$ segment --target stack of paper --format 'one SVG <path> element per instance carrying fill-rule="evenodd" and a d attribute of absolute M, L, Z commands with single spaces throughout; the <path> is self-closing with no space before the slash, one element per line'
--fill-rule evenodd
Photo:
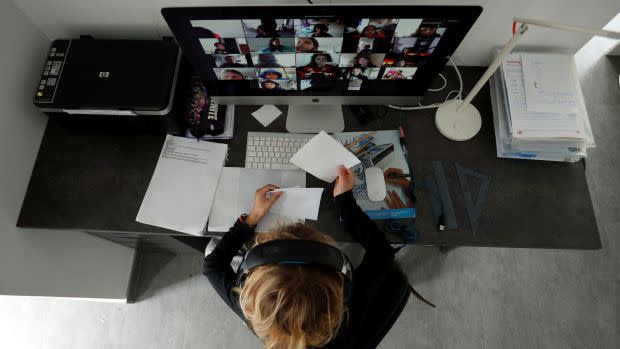
<path fill-rule="evenodd" d="M 555 54 L 540 54 L 512 53 L 503 60 L 501 67 L 490 81 L 497 152 L 498 157 L 574 162 L 586 157 L 586 150 L 595 146 L 594 140 L 572 56 Z"/>

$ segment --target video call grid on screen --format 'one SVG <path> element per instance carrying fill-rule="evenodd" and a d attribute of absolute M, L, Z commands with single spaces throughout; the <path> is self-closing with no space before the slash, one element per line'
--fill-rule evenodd
<path fill-rule="evenodd" d="M 166 8 L 161 12 L 195 71 L 202 79 L 212 95 L 255 96 L 267 95 L 280 91 L 287 95 L 308 95 L 421 96 L 436 78 L 482 11 L 480 6 L 361 6 L 326 5 L 322 6 L 216 7 Z"/>
<path fill-rule="evenodd" d="M 207 58 L 213 61 L 212 68 L 215 78 L 221 80 L 258 80 L 258 87 L 262 89 L 280 89 L 289 90 L 309 88 L 314 81 L 345 80 L 356 79 L 357 75 L 365 77 L 363 81 L 378 79 L 390 80 L 399 79 L 412 79 L 417 66 L 424 57 L 432 54 L 446 29 L 442 22 L 417 18 L 398 19 L 394 18 L 328 19 L 306 19 L 193 20 L 189 20 L 191 27 L 195 29 L 196 35 Z M 265 70 L 277 71 L 296 69 L 295 77 L 288 74 L 271 74 L 272 80 L 264 78 Z M 393 70 L 385 70 L 390 66 L 403 67 L 406 74 L 395 74 Z M 386 75 L 376 69 L 384 67 Z M 353 75 L 352 68 L 360 68 Z M 300 81 L 299 85 L 290 82 Z"/>

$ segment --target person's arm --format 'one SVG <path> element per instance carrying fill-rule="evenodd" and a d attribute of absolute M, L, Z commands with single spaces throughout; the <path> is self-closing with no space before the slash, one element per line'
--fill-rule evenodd
<path fill-rule="evenodd" d="M 273 204 L 281 196 L 281 192 L 275 193 L 268 199 L 265 193 L 279 187 L 272 185 L 267 185 L 257 190 L 255 194 L 254 206 L 251 213 L 243 219 L 238 219 L 234 225 L 216 246 L 210 254 L 205 257 L 203 266 L 204 268 L 203 272 L 222 299 L 241 317 L 243 318 L 238 302 L 238 296 L 232 291 L 236 284 L 236 276 L 230 264 L 237 253 L 245 242 L 253 236 L 255 231 L 255 227 L 258 223 L 267 213 Z"/>
<path fill-rule="evenodd" d="M 351 169 L 347 169 L 342 166 L 339 169 L 339 176 L 336 180 L 333 193 L 335 205 L 340 216 L 348 232 L 366 249 L 367 253 L 365 257 L 377 258 L 389 260 L 394 259 L 394 252 L 384 234 L 368 216 L 357 204 L 353 196 L 352 189 L 355 183 L 355 175 Z"/>

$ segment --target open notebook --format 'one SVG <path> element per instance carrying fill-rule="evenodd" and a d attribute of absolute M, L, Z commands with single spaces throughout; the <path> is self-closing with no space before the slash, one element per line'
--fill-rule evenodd
<path fill-rule="evenodd" d="M 207 226 L 208 231 L 204 231 L 202 235 L 208 235 L 208 232 L 226 232 L 231 228 L 241 213 L 249 213 L 252 207 L 256 189 L 268 183 L 276 185 L 282 188 L 301 187 L 306 187 L 306 173 L 301 171 L 277 171 L 261 170 L 231 167 L 224 167 L 221 172 L 220 180 L 215 195 L 214 204 L 211 210 Z M 267 231 L 276 225 L 290 223 L 300 220 L 297 218 L 270 213 L 261 220 L 256 230 L 260 232 Z"/>

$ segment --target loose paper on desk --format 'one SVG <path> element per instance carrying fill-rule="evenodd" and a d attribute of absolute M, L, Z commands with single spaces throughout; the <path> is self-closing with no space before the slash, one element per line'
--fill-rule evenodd
<path fill-rule="evenodd" d="M 155 170 L 137 216 L 136 221 L 194 235 L 201 235 L 211 208 L 221 170 L 225 161 L 228 145 L 167 135 Z"/>
<path fill-rule="evenodd" d="M 360 160 L 348 150 L 339 142 L 322 130 L 321 132 L 312 138 L 296 153 L 291 157 L 290 162 L 301 168 L 307 172 L 324 181 L 331 182 L 338 176 L 338 166 L 343 164 L 346 168 L 350 168 L 360 163 Z"/>
<path fill-rule="evenodd" d="M 271 208 L 270 212 L 291 217 L 317 220 L 323 188 L 284 188 L 280 190 L 282 193 L 281 195 Z"/>
<path fill-rule="evenodd" d="M 527 112 L 562 113 L 576 113 L 578 110 L 575 78 L 572 73 L 573 60 L 572 55 L 552 54 L 522 54 L 521 57 L 527 107 Z"/>
<path fill-rule="evenodd" d="M 225 232 L 229 230 L 241 213 L 249 213 L 253 205 L 256 190 L 267 184 L 273 184 L 282 188 L 298 186 L 305 187 L 306 183 L 306 173 L 302 171 L 266 170 L 251 169 L 232 167 L 223 167 L 216 193 L 213 207 L 209 216 L 208 230 L 212 232 Z M 262 232 L 271 230 L 279 224 L 293 223 L 301 219 L 278 214 L 271 210 L 259 223 L 255 231 Z"/>
<path fill-rule="evenodd" d="M 276 118 L 282 114 L 282 113 L 278 108 L 273 105 L 265 105 L 251 114 L 265 127 L 272 123 Z"/>

